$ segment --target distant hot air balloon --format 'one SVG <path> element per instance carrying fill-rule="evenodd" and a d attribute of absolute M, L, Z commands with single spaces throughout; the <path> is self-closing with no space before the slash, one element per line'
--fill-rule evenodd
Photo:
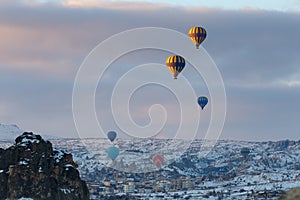
<path fill-rule="evenodd" d="M 164 159 L 162 155 L 157 154 L 153 156 L 152 159 L 153 162 L 156 167 L 159 168 L 161 167 L 164 161 Z"/>
<path fill-rule="evenodd" d="M 240 150 L 241 154 L 245 157 L 248 156 L 249 152 L 250 154 L 250 149 L 246 147 L 241 148 L 241 152 Z"/>
<path fill-rule="evenodd" d="M 114 131 L 109 131 L 107 134 L 108 139 L 112 142 L 114 141 L 117 135 L 118 134 Z"/>
<path fill-rule="evenodd" d="M 166 65 L 171 73 L 174 77 L 174 79 L 177 79 L 178 74 L 182 71 L 185 66 L 185 59 L 183 57 L 176 55 L 171 55 L 173 56 L 169 56 L 166 61 Z"/>
<path fill-rule="evenodd" d="M 203 108 L 207 105 L 208 101 L 208 98 L 204 96 L 202 96 L 198 98 L 198 103 L 202 109 L 203 111 Z"/>
<path fill-rule="evenodd" d="M 119 153 L 119 148 L 114 146 L 112 146 L 108 148 L 107 151 L 108 155 L 110 159 L 114 160 L 118 157 Z"/>
<path fill-rule="evenodd" d="M 200 27 L 192 27 L 189 31 L 188 35 L 189 35 L 190 38 L 196 46 L 197 50 L 198 49 L 200 44 L 204 41 L 207 35 L 206 30 L 204 28 Z"/>

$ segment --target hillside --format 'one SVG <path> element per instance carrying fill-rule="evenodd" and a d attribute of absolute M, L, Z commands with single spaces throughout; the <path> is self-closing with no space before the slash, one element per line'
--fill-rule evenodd
<path fill-rule="evenodd" d="M 116 171 L 109 167 L 111 163 L 107 155 L 106 149 L 111 145 L 107 139 L 93 138 L 86 139 L 72 138 L 50 140 L 55 148 L 72 153 L 74 160 L 78 165 L 78 169 L 83 180 L 86 181 L 91 195 L 91 199 L 125 198 L 124 194 L 133 196 L 138 199 L 155 199 L 159 198 L 170 199 L 176 198 L 195 199 L 204 198 L 215 199 L 240 200 L 266 198 L 272 200 L 276 199 L 289 189 L 300 186 L 300 141 L 292 141 L 288 140 L 278 141 L 258 142 L 219 140 L 210 153 L 203 157 L 200 152 L 203 140 L 194 140 L 189 147 L 182 155 L 178 154 L 182 140 L 174 141 L 166 139 L 142 139 L 128 140 L 118 139 L 113 143 L 120 148 L 120 154 L 114 164 L 120 169 Z M 176 159 L 169 163 L 164 163 L 159 171 L 140 173 L 133 173 L 129 171 L 142 171 L 149 165 L 153 165 L 151 157 L 152 152 L 157 152 L 165 146 L 169 146 L 168 150 L 162 155 L 167 159 L 171 159 L 176 154 Z M 9 146 L 10 142 L 0 141 L 0 147 Z M 128 192 L 128 188 L 133 189 Z"/>
<path fill-rule="evenodd" d="M 78 163 L 83 179 L 89 182 L 89 188 L 93 199 L 98 199 L 102 196 L 112 196 L 124 193 L 124 186 L 129 182 L 134 185 L 134 190 L 142 198 L 147 198 L 151 196 L 155 199 L 157 195 L 166 199 L 172 199 L 178 195 L 182 197 L 186 195 L 193 199 L 205 198 L 214 199 L 252 199 L 259 198 L 276 199 L 287 190 L 291 188 L 300 186 L 300 141 L 292 141 L 286 140 L 282 141 L 254 142 L 225 140 L 219 141 L 209 154 L 204 157 L 200 156 L 202 140 L 195 140 L 183 155 L 182 155 L 169 164 L 163 164 L 162 170 L 146 173 L 132 173 L 124 171 L 137 170 L 142 171 L 148 163 L 153 165 L 150 155 L 152 151 L 157 151 L 171 141 L 166 140 L 139 139 L 135 141 L 118 139 L 115 143 L 120 149 L 120 154 L 115 162 L 115 166 L 120 166 L 118 172 L 108 167 L 109 161 L 106 151 L 110 144 L 106 139 L 70 139 L 53 141 L 54 145 L 65 150 L 73 153 L 75 162 Z M 164 152 L 164 158 L 171 158 L 173 154 L 178 152 L 179 145 L 174 144 L 169 150 Z M 105 186 L 105 180 L 111 180 L 110 184 L 114 184 L 115 190 L 111 190 Z M 119 184 L 115 184 L 116 174 Z M 245 147 L 249 150 L 245 152 Z"/>

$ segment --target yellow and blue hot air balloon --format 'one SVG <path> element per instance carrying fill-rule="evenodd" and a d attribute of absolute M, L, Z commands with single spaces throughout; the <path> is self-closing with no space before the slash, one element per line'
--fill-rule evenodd
<path fill-rule="evenodd" d="M 208 98 L 204 96 L 202 96 L 198 98 L 198 103 L 199 105 L 202 109 L 203 111 L 203 108 L 207 105 L 208 101 Z"/>
<path fill-rule="evenodd" d="M 178 55 L 171 55 L 173 56 L 169 56 L 166 61 L 166 65 L 171 73 L 174 77 L 174 79 L 177 79 L 178 74 L 182 71 L 185 66 L 185 59 L 182 57 Z"/>
<path fill-rule="evenodd" d="M 200 44 L 204 41 L 207 35 L 207 33 L 205 29 L 201 27 L 193 27 L 189 30 L 189 34 L 188 34 L 190 38 L 196 46 L 197 50 L 198 49 Z"/>

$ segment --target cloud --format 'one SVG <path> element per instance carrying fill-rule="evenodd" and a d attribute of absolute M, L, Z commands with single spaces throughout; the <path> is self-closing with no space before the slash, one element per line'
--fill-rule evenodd
<path fill-rule="evenodd" d="M 299 89 L 300 76 L 299 67 L 300 59 L 299 54 L 300 48 L 297 42 L 300 34 L 299 20 L 300 14 L 295 12 L 281 12 L 257 10 L 234 10 L 211 9 L 203 7 L 195 8 L 170 6 L 164 4 L 138 3 L 98 1 L 87 1 L 84 5 L 78 1 L 63 1 L 63 5 L 56 3 L 48 4 L 35 2 L 29 5 L 28 2 L 18 3 L 8 1 L 0 6 L 0 51 L 1 99 L 2 106 L 10 103 L 9 110 L 13 108 L 12 112 L 3 112 L 0 117 L 0 121 L 13 120 L 8 123 L 19 123 L 22 127 L 31 128 L 40 131 L 46 131 L 49 125 L 49 132 L 63 133 L 73 135 L 75 129 L 72 120 L 71 100 L 72 96 L 72 84 L 77 71 L 87 54 L 98 44 L 112 35 L 128 29 L 149 26 L 166 27 L 185 33 L 191 26 L 200 25 L 207 29 L 208 35 L 203 45 L 216 63 L 224 79 L 228 100 L 228 117 L 223 136 L 224 138 L 258 139 L 262 133 L 268 132 L 264 139 L 288 137 L 293 138 L 293 133 L 300 129 L 295 119 L 299 119 L 297 107 L 299 96 L 295 95 Z M 158 61 L 160 52 L 123 60 L 126 65 L 147 62 L 152 59 Z M 104 84 L 107 89 L 111 87 L 112 81 L 108 80 Z M 195 83 L 199 92 L 204 91 L 199 83 Z M 282 101 L 287 101 L 288 105 L 282 108 Z M 193 73 L 187 69 L 186 75 Z M 144 109 L 143 104 L 139 103 L 139 107 Z M 283 135 L 284 127 L 288 133 Z M 111 71 L 109 76 L 117 74 Z M 62 122 L 66 122 L 69 126 L 64 126 Z M 55 123 L 63 125 L 54 127 Z"/>
<path fill-rule="evenodd" d="M 120 1 L 97 0 L 64 0 L 60 2 L 62 3 L 61 4 L 66 7 L 77 8 L 97 8 L 106 9 L 119 10 L 123 10 L 127 11 L 130 10 L 132 11 L 137 10 L 137 11 L 142 9 L 145 10 L 155 10 L 165 8 L 169 6 L 168 4 L 162 3 L 158 3 L 140 2 Z"/>
<path fill-rule="evenodd" d="M 289 14 L 277 12 L 247 12 L 246 13 L 238 12 L 228 13 L 222 17 L 221 23 L 210 23 L 208 33 L 212 33 L 208 37 L 205 46 L 215 60 L 221 71 L 228 81 L 235 81 L 239 80 L 241 84 L 255 83 L 260 86 L 268 83 L 283 77 L 287 77 L 292 74 L 298 71 L 299 57 L 295 55 L 299 48 L 295 42 L 297 36 L 300 32 L 299 28 L 295 27 L 295 23 L 299 19 L 300 15 L 296 14 Z M 235 76 L 239 73 L 239 77 Z"/>
<path fill-rule="evenodd" d="M 42 67 L 49 70 L 56 69 L 71 69 L 78 66 L 90 50 L 100 42 L 115 33 L 132 28 L 147 26 L 157 26 L 171 28 L 184 33 L 192 26 L 196 24 L 204 26 L 208 32 L 208 36 L 203 45 L 212 56 L 229 82 L 238 79 L 231 74 L 240 73 L 239 79 L 247 83 L 252 80 L 263 82 L 267 79 L 277 79 L 283 76 L 287 76 L 298 67 L 299 59 L 296 55 L 298 48 L 296 41 L 300 31 L 295 25 L 299 19 L 300 14 L 256 10 L 246 11 L 229 11 L 217 9 L 197 8 L 190 10 L 178 7 L 157 8 L 149 11 L 138 3 L 128 3 L 132 8 L 135 4 L 145 9 L 132 11 L 126 10 L 110 10 L 103 7 L 86 9 L 76 8 L 65 8 L 57 5 L 53 6 L 28 7 L 20 6 L 1 10 L 0 19 L 0 25 L 1 37 L 0 41 L 2 66 L 23 68 L 22 67 L 37 69 L 41 67 L 43 60 L 47 60 Z M 100 1 L 99 5 L 103 2 L 113 6 L 114 4 L 107 1 Z M 17 56 L 19 60 L 13 59 Z M 21 18 L 19 13 L 23 13 Z"/>
<path fill-rule="evenodd" d="M 288 139 L 298 140 L 298 136 L 297 131 L 299 127 L 298 122 L 299 114 L 300 110 L 297 102 L 300 97 L 298 92 L 299 88 L 276 87 L 265 89 L 263 88 L 259 89 L 255 88 L 241 89 L 236 89 L 229 94 L 228 96 L 227 123 L 226 121 L 222 137 L 225 138 L 234 138 L 240 140 L 273 140 Z"/>

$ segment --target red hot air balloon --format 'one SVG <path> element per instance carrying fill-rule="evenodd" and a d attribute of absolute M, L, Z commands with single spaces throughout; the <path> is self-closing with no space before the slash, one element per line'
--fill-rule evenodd
<path fill-rule="evenodd" d="M 164 161 L 164 159 L 162 155 L 157 154 L 153 156 L 152 159 L 153 162 L 156 167 L 159 168 L 161 167 Z"/>

